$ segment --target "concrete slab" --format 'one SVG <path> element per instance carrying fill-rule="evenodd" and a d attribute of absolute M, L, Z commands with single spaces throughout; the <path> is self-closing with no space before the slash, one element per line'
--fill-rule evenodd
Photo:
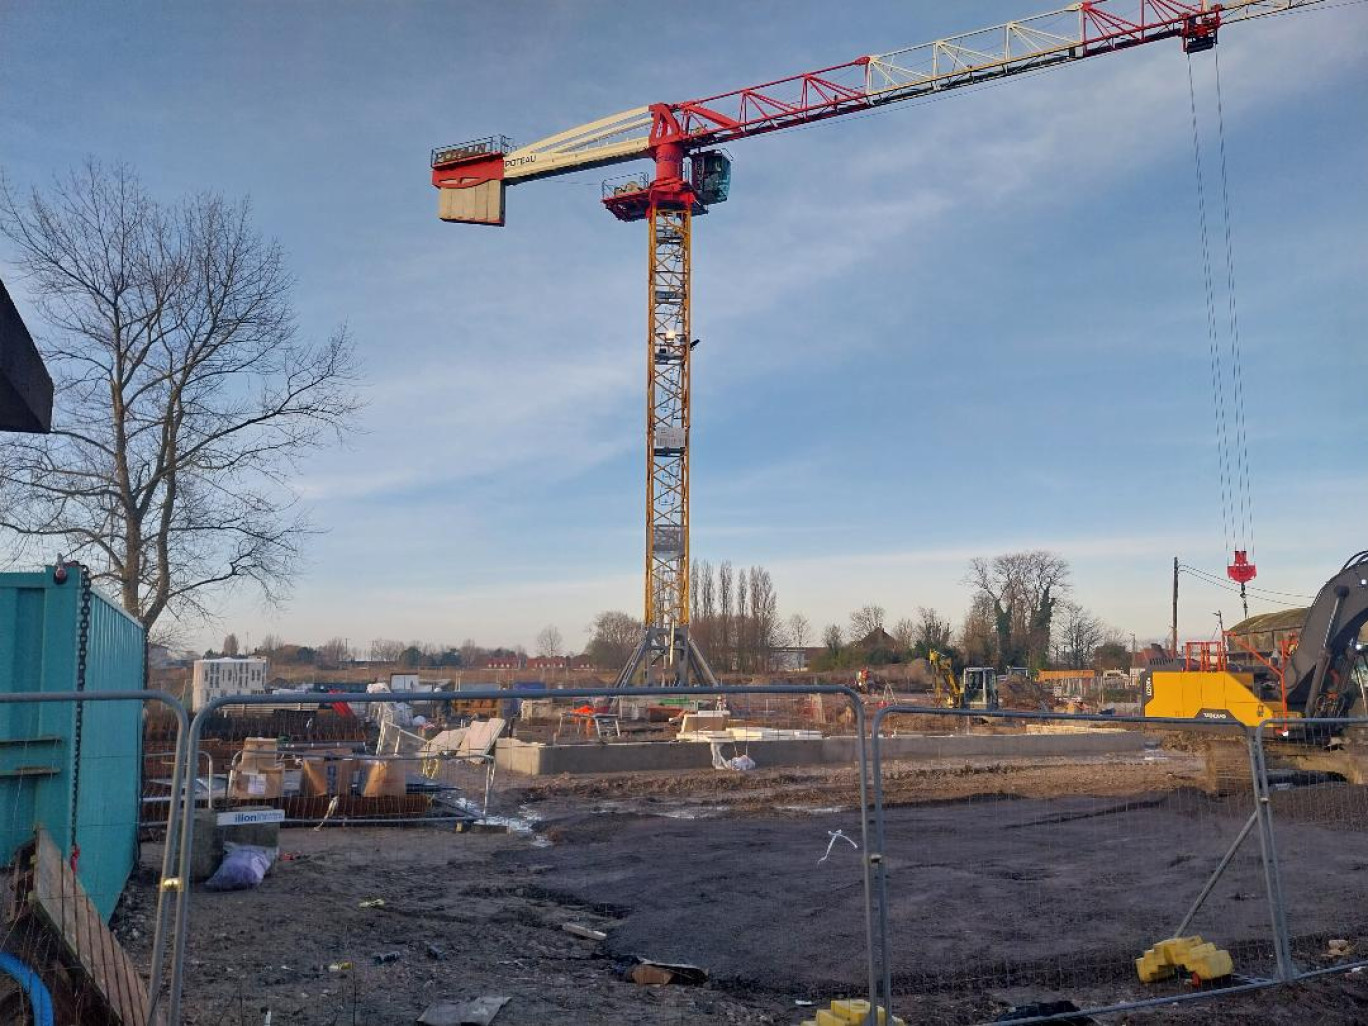
<path fill-rule="evenodd" d="M 527 775 L 550 775 L 709 769 L 712 764 L 710 744 L 699 742 L 625 742 L 572 745 L 553 745 L 500 738 L 495 757 L 500 770 Z M 1137 731 L 1114 730 L 1075 734 L 988 735 L 903 735 L 881 741 L 884 759 L 915 759 L 1075 757 L 1115 754 L 1140 754 L 1144 748 L 1144 735 Z M 745 751 L 761 768 L 853 764 L 857 757 L 857 738 L 852 736 L 807 740 L 749 741 L 723 745 L 724 755 Z"/>

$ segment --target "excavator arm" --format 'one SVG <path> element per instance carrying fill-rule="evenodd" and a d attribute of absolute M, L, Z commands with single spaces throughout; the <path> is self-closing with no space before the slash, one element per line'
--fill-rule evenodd
<path fill-rule="evenodd" d="M 1342 717 L 1364 697 L 1354 679 L 1355 662 L 1367 655 L 1359 638 L 1368 620 L 1368 549 L 1350 558 L 1338 573 L 1321 588 L 1308 612 L 1296 648 L 1282 670 L 1289 708 L 1301 710 L 1305 717 Z M 1359 716 L 1368 713 L 1368 709 L 1360 709 Z"/>

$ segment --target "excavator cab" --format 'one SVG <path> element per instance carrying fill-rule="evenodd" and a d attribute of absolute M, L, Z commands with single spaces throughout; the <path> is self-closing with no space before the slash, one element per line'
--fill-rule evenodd
<path fill-rule="evenodd" d="M 970 667 L 963 670 L 961 708 L 992 710 L 999 708 L 998 681 L 996 669 L 989 667 Z"/>

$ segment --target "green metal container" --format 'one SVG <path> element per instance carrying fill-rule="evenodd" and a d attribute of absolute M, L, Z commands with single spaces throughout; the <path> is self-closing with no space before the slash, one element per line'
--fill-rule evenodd
<path fill-rule="evenodd" d="M 107 921 L 136 861 L 140 798 L 142 702 L 85 702 L 80 714 L 75 703 L 0 704 L 0 860 L 9 861 L 40 823 L 64 853 L 79 845 L 78 875 L 89 896 Z M 72 567 L 60 585 L 51 566 L 43 573 L 0 573 L 0 693 L 67 692 L 77 691 L 82 594 L 80 569 Z M 85 691 L 140 690 L 144 685 L 145 632 L 139 623 L 96 592 L 91 593 Z M 78 717 L 82 718 L 79 751 L 76 742 Z M 76 804 L 75 837 L 72 832 L 73 797 Z"/>

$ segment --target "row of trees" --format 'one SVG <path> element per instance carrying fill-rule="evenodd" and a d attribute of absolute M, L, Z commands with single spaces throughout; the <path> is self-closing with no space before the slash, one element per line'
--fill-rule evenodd
<path fill-rule="evenodd" d="M 724 560 L 714 569 L 711 563 L 695 561 L 692 568 L 693 611 L 691 629 L 694 638 L 717 672 L 754 672 L 768 669 L 773 649 L 789 642 L 787 631 L 779 619 L 777 595 L 769 571 L 762 566 L 736 567 Z"/>
<path fill-rule="evenodd" d="M 772 576 L 763 566 L 737 567 L 730 563 L 695 562 L 693 569 L 694 598 L 693 635 L 717 671 L 749 673 L 769 671 L 775 648 L 821 646 L 808 665 L 820 671 L 909 661 L 938 651 L 951 657 L 957 665 L 1099 668 L 1125 667 L 1130 660 L 1121 635 L 1068 596 L 1070 568 L 1066 560 L 1050 551 L 1034 550 L 972 560 L 966 580 L 976 591 L 958 633 L 934 607 L 919 607 L 915 615 L 890 622 L 885 607 L 869 603 L 851 612 L 846 623 L 828 623 L 816 638 L 811 624 L 800 612 L 781 619 Z M 377 638 L 369 644 L 369 660 L 412 668 L 476 668 L 492 657 L 527 654 L 522 648 L 483 648 L 468 639 L 458 647 Z M 623 611 L 603 611 L 592 621 L 585 653 L 596 667 L 610 669 L 624 665 L 642 635 L 643 621 Z M 344 638 L 336 637 L 315 648 L 289 645 L 270 635 L 255 650 L 280 662 L 310 663 L 323 668 L 340 668 L 356 656 Z M 535 653 L 546 658 L 566 655 L 565 639 L 557 627 L 549 624 L 537 634 Z M 238 655 L 238 638 L 230 634 L 224 641 L 224 654 Z"/>
<path fill-rule="evenodd" d="M 919 606 L 915 618 L 904 617 L 886 627 L 887 611 L 881 606 L 870 603 L 851 612 L 846 629 L 836 623 L 828 624 L 822 631 L 822 652 L 810 663 L 815 670 L 847 668 L 859 665 L 881 665 L 928 657 L 933 650 L 956 658 L 951 625 L 933 608 Z"/>

